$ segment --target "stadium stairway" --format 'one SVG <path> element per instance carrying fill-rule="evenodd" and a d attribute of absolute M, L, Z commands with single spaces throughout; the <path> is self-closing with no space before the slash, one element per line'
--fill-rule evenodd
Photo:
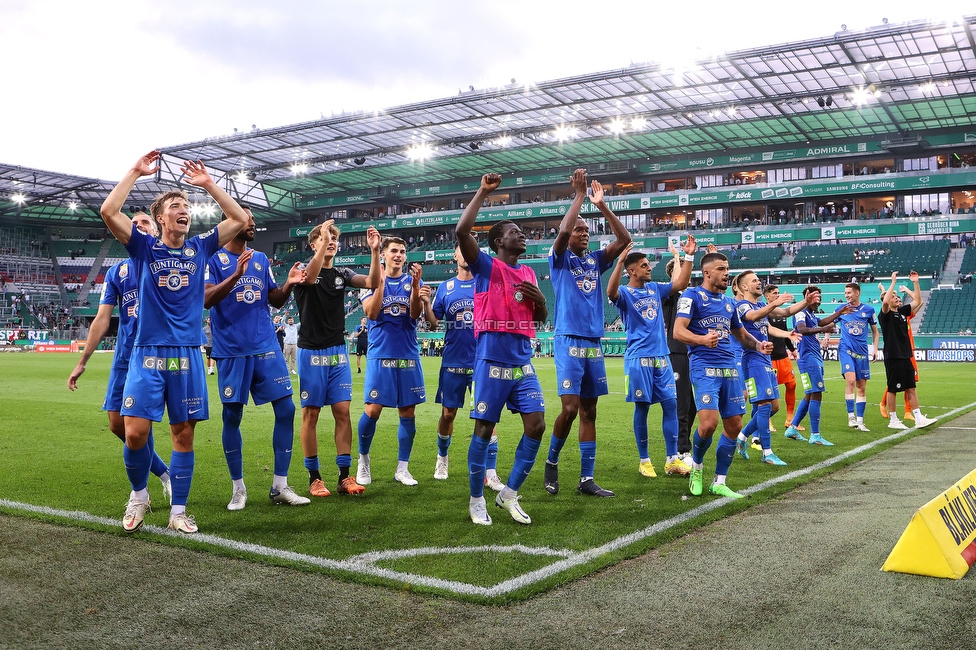
<path fill-rule="evenodd" d="M 60 299 L 62 305 L 68 304 L 68 295 L 58 260 L 56 250 L 50 232 L 50 228 L 45 231 L 44 237 L 50 252 L 50 258 L 52 262 L 53 274 L 57 282 Z"/>
<path fill-rule="evenodd" d="M 85 287 L 92 287 L 92 282 L 96 281 L 101 269 L 102 265 L 110 250 L 115 239 L 111 237 L 106 237 L 103 241 L 98 254 L 96 256 L 93 264 L 85 281 Z"/>
<path fill-rule="evenodd" d="M 947 283 L 954 283 L 960 272 L 965 254 L 967 249 L 961 248 L 950 249 L 948 258 L 941 276 Z"/>

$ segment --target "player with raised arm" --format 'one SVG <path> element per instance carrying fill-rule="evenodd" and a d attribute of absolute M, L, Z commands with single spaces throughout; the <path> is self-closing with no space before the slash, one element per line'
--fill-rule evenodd
<path fill-rule="evenodd" d="M 758 434 L 763 454 L 762 463 L 780 466 L 787 464 L 772 451 L 770 428 L 771 418 L 779 409 L 779 394 L 777 378 L 769 354 L 753 350 L 743 350 L 742 360 L 748 401 L 754 405 L 750 421 L 737 436 L 736 447 L 738 454 L 748 461 L 747 446 L 751 435 Z M 733 283 L 739 290 L 740 297 L 736 307 L 741 321 L 746 331 L 761 343 L 769 341 L 771 337 L 782 338 L 793 338 L 797 344 L 801 337 L 771 325 L 768 318 L 787 318 L 803 310 L 807 304 L 804 300 L 785 308 L 781 306 L 794 300 L 790 293 L 779 294 L 768 304 L 762 300 L 763 292 L 762 282 L 753 271 L 749 270 L 738 274 Z"/>
<path fill-rule="evenodd" d="M 114 353 L 102 409 L 107 412 L 110 431 L 125 443 L 125 423 L 120 411 L 123 399 L 123 391 L 133 344 L 134 333 L 138 315 L 138 290 L 136 277 L 130 259 L 114 264 L 105 275 L 103 289 L 97 313 L 89 329 L 89 334 L 81 358 L 67 380 L 68 388 L 73 391 L 77 389 L 77 381 L 85 371 L 87 363 L 107 333 L 115 305 L 119 306 L 119 322 Z M 170 501 L 172 489 L 168 467 L 155 450 L 152 428 L 150 430 L 148 442 L 152 451 L 151 473 L 159 477 L 162 483 L 164 497 Z M 132 216 L 132 223 L 141 231 L 155 237 L 159 233 L 155 223 L 146 213 L 138 212 Z"/>
<path fill-rule="evenodd" d="M 269 497 L 274 504 L 307 505 L 310 500 L 298 495 L 286 482 L 292 455 L 295 410 L 288 367 L 277 341 L 269 307 L 280 308 L 285 304 L 294 286 L 305 278 L 297 262 L 291 269 L 284 285 L 279 288 L 270 270 L 270 262 L 265 254 L 248 247 L 248 243 L 254 241 L 255 225 L 250 209 L 245 208 L 248 218 L 247 225 L 209 260 L 206 273 L 204 307 L 210 309 L 213 346 L 212 357 L 216 360 L 222 407 L 222 444 L 232 483 L 232 497 L 226 509 L 234 511 L 243 510 L 248 498 L 243 476 L 243 439 L 240 425 L 249 394 L 257 405 L 271 403 L 275 418 L 272 435 L 273 479 Z"/>
<path fill-rule="evenodd" d="M 153 455 L 147 443 L 152 421 L 161 421 L 165 409 L 168 413 L 174 452 L 171 459 L 172 504 L 168 528 L 187 535 L 199 530 L 193 518 L 185 514 L 194 468 L 193 438 L 196 422 L 209 418 L 206 377 L 199 348 L 205 343 L 199 317 L 203 310 L 206 261 L 240 232 L 249 218 L 243 209 L 212 179 L 201 161 L 186 161 L 181 169 L 188 184 L 205 189 L 228 218 L 211 230 L 188 239 L 191 217 L 187 194 L 173 190 L 162 195 L 151 205 L 151 214 L 161 227 L 159 240 L 136 229 L 120 211 L 138 178 L 156 174 L 160 152 L 154 151 L 142 156 L 103 202 L 100 213 L 109 230 L 128 250 L 139 285 L 139 314 L 121 413 L 124 417 L 126 442 L 123 455 L 132 490 L 122 523 L 124 531 L 133 532 L 141 526 L 150 501 L 146 488 Z"/>
<path fill-rule="evenodd" d="M 725 483 L 735 451 L 737 436 L 742 427 L 742 416 L 745 411 L 744 384 L 736 363 L 730 337 L 735 336 L 745 350 L 768 354 L 772 348 L 772 343 L 758 341 L 743 328 L 733 301 L 724 294 L 729 282 L 729 262 L 723 254 L 715 252 L 704 255 L 701 262 L 703 282 L 700 287 L 687 289 L 681 294 L 674 326 L 674 338 L 688 345 L 699 423 L 693 442 L 693 463 L 689 478 L 689 487 L 692 495 L 699 496 L 703 491 L 703 460 L 722 416 L 722 433 L 716 449 L 716 471 L 714 481 L 709 487 L 709 493 L 729 498 L 742 498 Z"/>
<path fill-rule="evenodd" d="M 695 238 L 690 234 L 682 248 L 685 253 L 675 282 L 661 283 L 651 281 L 651 266 L 644 253 L 632 252 L 633 245 L 629 244 L 618 260 L 608 281 L 607 296 L 618 308 L 627 333 L 626 351 L 624 361 L 627 402 L 634 403 L 633 425 L 639 458 L 639 473 L 647 477 L 655 477 L 656 473 L 648 451 L 648 431 L 647 418 L 651 404 L 660 403 L 662 408 L 662 423 L 666 452 L 665 474 L 687 476 L 692 469 L 678 457 L 678 417 L 675 378 L 670 362 L 665 320 L 662 304 L 670 295 L 685 290 L 690 282 L 696 248 Z M 621 274 L 625 267 L 630 278 L 626 286 L 620 287 Z"/>
<path fill-rule="evenodd" d="M 884 345 L 884 361 L 887 385 L 887 408 L 889 412 L 889 429 L 904 429 L 909 428 L 897 417 L 896 402 L 896 393 L 904 391 L 913 413 L 916 427 L 923 428 L 935 423 L 938 418 L 929 418 L 922 414 L 919 407 L 916 388 L 916 370 L 912 363 L 913 352 L 908 330 L 908 318 L 918 312 L 922 305 L 921 291 L 917 272 L 913 271 L 908 275 L 913 284 L 911 305 L 905 305 L 895 290 L 898 272 L 893 272 L 891 276 L 891 286 L 882 295 L 882 310 L 878 319 L 883 333 Z M 908 287 L 901 287 L 906 293 Z"/>
<path fill-rule="evenodd" d="M 357 480 L 362 486 L 371 483 L 370 450 L 377 422 L 384 407 L 396 407 L 399 415 L 398 437 L 398 463 L 393 478 L 397 482 L 411 487 L 419 484 L 409 471 L 409 462 L 416 433 L 415 406 L 427 400 L 416 332 L 419 319 L 423 314 L 422 281 L 422 267 L 418 264 L 412 265 L 410 274 L 404 273 L 403 268 L 406 261 L 406 242 L 398 237 L 385 237 L 380 245 L 384 268 L 376 289 L 363 290 L 360 298 L 369 326 L 367 363 L 364 384 L 365 408 L 358 424 L 359 452 Z"/>
<path fill-rule="evenodd" d="M 338 251 L 339 228 L 330 221 L 314 226 L 307 239 L 314 254 L 305 270 L 305 280 L 294 289 L 301 323 L 298 342 L 298 359 L 302 421 L 300 434 L 305 466 L 309 475 L 309 493 L 316 497 L 326 497 L 331 494 L 321 477 L 318 449 L 317 425 L 322 407 L 329 404 L 334 420 L 334 436 L 338 473 L 337 492 L 341 495 L 362 495 L 366 490 L 350 473 L 352 441 L 352 431 L 350 411 L 352 396 L 352 374 L 344 337 L 344 297 L 349 289 L 371 289 L 381 282 L 379 259 L 380 236 L 374 227 L 367 230 L 367 240 L 371 253 L 370 275 L 357 274 L 347 267 L 334 267 L 334 258 Z"/>
<path fill-rule="evenodd" d="M 691 429 L 697 413 L 695 406 L 693 388 L 690 378 L 688 351 L 687 345 L 675 340 L 673 336 L 673 324 L 676 317 L 676 308 L 681 292 L 676 290 L 662 300 L 662 311 L 664 315 L 669 351 L 669 358 L 674 374 L 677 402 L 678 434 L 678 459 L 691 470 Z M 666 263 L 666 273 L 672 284 L 676 283 L 682 270 L 680 249 L 672 245 L 670 249 L 673 258 Z"/>
<path fill-rule="evenodd" d="M 620 254 L 632 241 L 630 234 L 606 204 L 602 185 L 597 181 L 592 181 L 590 201 L 600 210 L 615 238 L 605 249 L 588 250 L 589 226 L 578 214 L 588 193 L 586 171 L 578 168 L 570 179 L 575 192 L 574 200 L 561 221 L 559 230 L 548 257 L 555 299 L 554 316 L 554 356 L 561 409 L 554 422 L 544 473 L 544 488 L 552 495 L 558 494 L 558 462 L 560 453 L 575 420 L 579 416 L 579 447 L 581 460 L 580 477 L 576 492 L 599 497 L 613 497 L 615 493 L 599 486 L 594 480 L 596 452 L 596 416 L 599 397 L 609 393 L 601 340 L 605 332 L 602 274 L 611 267 Z"/>
<path fill-rule="evenodd" d="M 784 428 L 789 426 L 795 412 L 796 400 L 795 392 L 796 382 L 792 361 L 796 348 L 790 338 L 773 337 L 772 341 L 774 346 L 771 356 L 771 362 L 777 376 L 777 384 L 784 386 L 784 398 L 786 409 L 786 416 Z M 773 302 L 780 294 L 779 286 L 772 284 L 767 284 L 762 291 L 767 303 Z M 791 331 L 786 317 L 781 319 L 772 316 L 768 318 L 770 325 L 785 331 Z M 776 433 L 776 429 L 770 421 L 770 431 Z M 754 444 L 753 448 L 763 449 L 758 445 Z M 797 428 L 801 431 L 806 429 L 802 427 Z"/>
<path fill-rule="evenodd" d="M 457 264 L 457 277 L 441 283 L 430 306 L 425 300 L 425 317 L 432 329 L 438 328 L 442 320 L 445 324 L 445 340 L 435 402 L 442 405 L 442 412 L 437 424 L 438 442 L 438 452 L 435 466 L 434 479 L 447 480 L 449 471 L 448 451 L 451 443 L 457 410 L 464 405 L 466 394 L 471 388 L 475 357 L 476 343 L 474 332 L 474 309 L 475 281 L 461 253 L 460 248 L 455 246 L 454 257 Z M 497 436 L 493 435 L 489 450 L 485 484 L 498 492 L 504 487 L 497 475 L 494 463 L 497 459 Z"/>
<path fill-rule="evenodd" d="M 531 340 L 535 334 L 536 323 L 544 322 L 548 315 L 545 298 L 530 267 L 519 263 L 519 258 L 526 250 L 525 235 L 513 221 L 501 221 L 493 225 L 488 234 L 488 244 L 498 257 L 494 258 L 480 250 L 471 230 L 477 217 L 478 209 L 501 181 L 501 175 L 490 173 L 483 176 L 478 190 L 463 212 L 455 231 L 460 250 L 475 279 L 475 328 L 477 342 L 473 388 L 474 409 L 470 415 L 475 421 L 468 457 L 470 486 L 469 513 L 474 524 L 491 525 L 483 493 L 486 461 L 493 430 L 505 406 L 521 415 L 524 432 L 516 449 L 514 465 L 504 488 L 495 498 L 496 505 L 506 510 L 517 523 L 530 524 L 532 518 L 520 507 L 518 491 L 532 469 L 546 428 L 542 388 L 531 362 L 532 358 Z"/>
<path fill-rule="evenodd" d="M 861 288 L 859 284 L 852 282 L 845 285 L 845 298 L 851 310 L 839 317 L 837 321 L 840 334 L 838 349 L 838 360 L 846 383 L 845 398 L 848 415 L 848 426 L 865 432 L 869 431 L 863 421 L 866 404 L 866 384 L 870 376 L 870 361 L 877 361 L 879 352 L 879 333 L 875 318 L 875 308 L 860 301 Z M 869 327 L 873 338 L 873 354 L 868 348 L 867 336 Z"/>
<path fill-rule="evenodd" d="M 797 428 L 809 411 L 810 418 L 810 444 L 829 446 L 834 445 L 822 437 L 820 429 L 822 395 L 825 390 L 823 371 L 824 365 L 821 345 L 818 335 L 822 333 L 829 334 L 837 330 L 834 321 L 850 311 L 850 305 L 845 305 L 829 316 L 819 319 L 816 314 L 821 304 L 822 295 L 820 288 L 815 285 L 809 285 L 803 291 L 807 307 L 794 317 L 796 331 L 803 336 L 798 345 L 799 355 L 798 363 L 801 382 L 805 394 L 797 408 L 792 421 L 785 433 L 785 437 L 800 441 L 806 440 Z"/>

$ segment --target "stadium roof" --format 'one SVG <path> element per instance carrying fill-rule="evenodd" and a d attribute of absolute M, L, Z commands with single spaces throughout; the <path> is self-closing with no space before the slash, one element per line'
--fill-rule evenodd
<path fill-rule="evenodd" d="M 540 83 L 461 92 L 457 96 L 370 112 L 351 113 L 309 122 L 163 148 L 163 167 L 157 181 L 160 186 L 179 184 L 179 162 L 199 158 L 224 175 L 219 181 L 257 208 L 262 220 L 297 217 L 293 202 L 301 197 L 355 192 L 373 188 L 475 178 L 485 171 L 520 173 L 626 161 L 664 159 L 677 155 L 737 151 L 810 142 L 884 136 L 888 141 L 907 143 L 927 132 L 972 128 L 976 114 L 974 16 L 943 22 L 920 21 L 838 33 L 830 37 L 734 52 L 677 70 L 650 64 Z M 35 196 L 63 202 L 67 191 L 102 198 L 112 183 L 0 166 L 0 193 L 10 196 L 17 181 Z M 0 214 L 10 212 L 9 202 L 1 202 Z"/>

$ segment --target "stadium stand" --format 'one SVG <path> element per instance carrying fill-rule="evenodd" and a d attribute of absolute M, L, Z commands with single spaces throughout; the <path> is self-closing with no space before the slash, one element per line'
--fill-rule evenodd
<path fill-rule="evenodd" d="M 958 334 L 967 330 L 976 331 L 976 287 L 969 282 L 960 286 L 949 289 L 941 288 L 930 293 L 928 302 L 922 323 L 918 331 L 922 333 L 935 334 Z"/>

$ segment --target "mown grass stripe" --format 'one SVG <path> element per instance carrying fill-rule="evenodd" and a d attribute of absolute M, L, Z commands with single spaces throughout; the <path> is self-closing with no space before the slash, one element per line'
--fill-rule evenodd
<path fill-rule="evenodd" d="M 600 546 L 577 553 L 543 547 L 485 545 L 472 547 L 433 547 L 371 552 L 341 560 L 335 560 L 232 540 L 209 534 L 197 534 L 192 537 L 193 541 L 244 553 L 301 563 L 339 571 L 369 575 L 397 582 L 420 585 L 462 595 L 478 596 L 488 598 L 502 596 L 541 581 L 689 521 L 728 504 L 730 500 L 721 498 L 703 504 L 689 511 L 620 537 Z M 489 587 L 396 571 L 377 566 L 375 562 L 434 554 L 457 554 L 474 552 L 508 553 L 516 552 L 534 555 L 547 555 L 563 558 L 550 565 L 501 582 Z M 913 427 L 872 441 L 831 458 L 741 490 L 741 494 L 750 495 L 827 468 L 871 449 L 914 433 L 917 429 Z M 82 511 L 67 511 L 0 499 L 0 507 L 40 514 L 47 516 L 115 527 L 119 525 L 119 520 L 96 516 Z M 176 536 L 180 535 L 165 528 L 146 525 L 141 531 L 159 535 Z M 948 412 L 944 417 L 950 417 L 976 407 L 976 401 Z"/>

